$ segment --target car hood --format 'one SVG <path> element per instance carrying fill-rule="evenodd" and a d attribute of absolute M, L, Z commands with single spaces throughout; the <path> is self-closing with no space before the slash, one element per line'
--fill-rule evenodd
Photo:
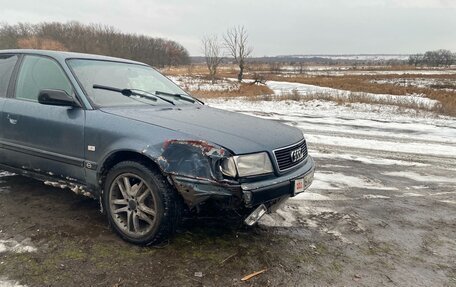
<path fill-rule="evenodd" d="M 129 107 L 101 108 L 103 112 L 151 124 L 187 134 L 200 139 L 205 140 L 226 148 L 232 151 L 236 154 L 241 154 L 262 151 L 271 151 L 274 149 L 290 145 L 300 141 L 303 137 L 300 130 L 271 120 L 267 120 L 242 114 L 213 108 L 201 105 L 194 105 L 190 106 L 185 106 L 169 108 L 146 107 L 134 108 Z"/>

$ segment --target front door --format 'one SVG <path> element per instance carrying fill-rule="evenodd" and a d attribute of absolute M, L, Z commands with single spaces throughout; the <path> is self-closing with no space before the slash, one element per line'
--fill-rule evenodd
<path fill-rule="evenodd" d="M 64 90 L 70 95 L 74 95 L 74 91 L 68 78 L 57 62 L 50 58 L 40 56 L 26 55 L 23 59 L 17 76 L 13 98 L 6 99 L 3 106 L 2 121 L 3 132 L 4 164 L 18 168 L 58 177 L 72 181 L 84 182 L 84 131 L 85 111 L 80 108 L 45 105 L 38 103 L 38 95 L 41 89 L 55 89 Z"/>

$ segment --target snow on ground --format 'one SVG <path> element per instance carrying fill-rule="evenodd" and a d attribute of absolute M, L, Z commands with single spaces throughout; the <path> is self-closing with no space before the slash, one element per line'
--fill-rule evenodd
<path fill-rule="evenodd" d="M 349 70 L 353 68 L 353 66 L 315 66 L 303 65 L 302 67 L 303 73 L 310 71 L 344 71 Z M 280 71 L 283 72 L 291 72 L 296 73 L 301 71 L 301 67 L 298 65 L 294 65 L 296 66 L 284 66 L 280 67 Z"/>
<path fill-rule="evenodd" d="M 331 200 L 331 198 L 327 196 L 321 195 L 321 194 L 308 191 L 297 195 L 296 198 L 296 199 L 305 200 L 317 201 L 322 200 Z"/>
<path fill-rule="evenodd" d="M 26 239 L 20 242 L 17 241 L 12 239 L 8 239 L 10 240 L 0 240 L 0 254 L 3 253 L 9 252 L 16 253 L 21 253 L 34 252 L 38 249 L 31 245 L 30 239 Z"/>
<path fill-rule="evenodd" d="M 302 96 L 323 95 L 327 95 L 336 99 L 348 99 L 354 96 L 384 103 L 402 105 L 412 104 L 421 107 L 425 107 L 429 109 L 432 109 L 440 106 L 440 102 L 438 101 L 427 98 L 421 95 L 400 95 L 402 96 L 395 95 L 354 92 L 306 84 L 289 82 L 277 81 L 267 81 L 266 84 L 269 88 L 273 90 L 275 94 L 280 95 L 289 94 L 296 92 Z"/>
<path fill-rule="evenodd" d="M 316 54 L 318 55 L 301 55 L 291 56 L 294 57 L 304 59 L 308 59 L 319 58 L 337 60 L 354 60 L 371 61 L 375 61 L 398 60 L 406 60 L 408 59 L 410 55 L 404 54 L 371 54 L 349 55 L 320 55 Z"/>
<path fill-rule="evenodd" d="M 367 156 L 362 156 L 350 154 L 342 153 L 323 153 L 316 151 L 312 152 L 312 156 L 320 158 L 333 158 L 331 159 L 337 158 L 342 159 L 359 162 L 372 165 L 388 165 L 411 166 L 429 166 L 428 164 L 424 164 L 419 162 L 410 161 L 398 160 L 383 158 L 378 158 Z"/>
<path fill-rule="evenodd" d="M 454 118 L 442 116 L 436 116 L 435 113 L 402 108 L 388 105 L 377 105 L 358 103 L 354 103 L 342 105 L 332 102 L 315 100 L 306 102 L 300 102 L 283 100 L 279 101 L 249 101 L 242 98 L 232 99 L 209 99 L 205 100 L 207 104 L 219 108 L 244 112 L 261 112 L 271 114 L 271 115 L 285 113 L 288 117 L 293 115 L 300 116 L 318 117 L 326 115 L 335 120 L 342 119 L 364 120 L 363 119 L 378 121 L 388 121 L 401 123 L 405 121 L 428 122 L 437 123 L 441 122 L 447 124 L 453 122 Z M 451 126 L 456 127 L 456 122 Z"/>
<path fill-rule="evenodd" d="M 401 177 L 411 179 L 418 182 L 435 182 L 452 183 L 456 183 L 456 178 L 452 177 L 452 178 L 437 176 L 428 175 L 424 174 L 419 174 L 415 172 L 409 171 L 399 171 L 395 172 L 389 172 L 383 173 L 384 175 L 397 177 Z"/>
<path fill-rule="evenodd" d="M 305 75 L 320 76 L 345 76 L 349 75 L 358 76 L 356 75 L 362 76 L 366 76 L 373 75 L 371 76 L 382 75 L 447 75 L 447 74 L 451 75 L 456 74 L 456 70 L 449 70 L 445 69 L 439 70 L 422 70 L 418 69 L 416 70 L 352 70 L 342 71 L 338 70 L 314 71 L 316 70 L 305 71 Z"/>
<path fill-rule="evenodd" d="M 12 239 L 0 239 L 0 255 L 7 253 L 25 253 L 36 252 L 37 248 L 32 245 L 30 238 L 26 238 L 20 241 Z M 21 285 L 18 281 L 10 280 L 8 278 L 0 276 L 0 287 L 26 287 L 25 285 Z M 6 263 L 0 260 L 0 265 L 4 264 Z M 0 230 L 0 235 L 2 234 L 2 230 Z"/>
<path fill-rule="evenodd" d="M 456 154 L 456 145 L 423 143 L 405 142 L 396 142 L 387 140 L 369 139 L 364 139 L 344 137 L 339 136 L 321 135 L 309 134 L 305 137 L 308 141 L 327 145 L 340 146 L 362 149 L 383 151 L 428 155 L 436 155 L 444 157 L 454 157 Z"/>
<path fill-rule="evenodd" d="M 386 190 L 397 190 L 397 188 L 387 186 L 379 182 L 372 181 L 370 178 L 350 175 L 338 172 L 324 172 L 316 171 L 315 178 L 313 183 L 309 190 L 318 189 L 328 189 L 336 190 L 341 189 L 348 190 L 351 188 L 361 188 L 365 189 Z M 300 199 L 299 196 L 295 199 Z"/>
<path fill-rule="evenodd" d="M 416 140 L 432 143 L 443 143 L 456 144 L 456 121 L 454 117 L 440 116 L 427 112 L 420 112 L 410 109 L 399 109 L 393 106 L 361 104 L 339 105 L 333 102 L 316 100 L 307 102 L 285 101 L 248 101 L 241 99 L 213 99 L 205 101 L 208 105 L 218 108 L 241 112 L 265 118 L 288 122 L 306 131 L 307 135 L 313 134 L 318 135 L 329 135 L 334 136 L 342 132 L 364 139 L 371 137 L 393 138 L 397 142 L 405 139 Z"/>
<path fill-rule="evenodd" d="M 381 84 L 388 84 L 405 87 L 409 87 L 409 86 L 421 88 L 435 88 L 435 86 L 449 86 L 456 87 L 456 80 L 443 79 L 423 78 L 394 78 L 392 79 L 371 80 L 372 83 Z M 445 88 L 442 90 L 451 91 L 455 91 L 455 88 Z"/>
<path fill-rule="evenodd" d="M 0 177 L 4 177 L 13 176 L 16 174 L 6 171 L 0 171 Z"/>
<path fill-rule="evenodd" d="M 419 112 L 409 109 L 400 109 L 392 106 L 364 104 L 339 105 L 333 102 L 315 100 L 311 101 L 249 101 L 242 99 L 212 99 L 205 102 L 210 106 L 279 121 L 302 129 L 309 144 L 309 153 L 316 159 L 317 167 L 314 181 L 308 191 L 297 196 L 293 200 L 321 201 L 330 200 L 384 200 L 394 197 L 435 196 L 435 192 L 428 191 L 429 184 L 439 185 L 454 184 L 456 180 L 446 172 L 453 168 L 456 161 L 456 118 L 438 115 L 430 112 Z M 434 174 L 429 172 L 431 164 L 427 159 L 439 161 L 444 164 L 437 169 L 432 163 Z M 361 191 L 362 195 L 357 195 L 353 199 L 351 194 Z M 444 176 L 438 174 L 440 169 Z"/>
<path fill-rule="evenodd" d="M 22 285 L 17 282 L 18 281 L 8 280 L 8 279 L 4 277 L 0 277 L 0 287 L 27 287 L 24 285 Z"/>
<path fill-rule="evenodd" d="M 323 99 L 330 100 L 346 100 L 350 99 L 356 101 L 365 100 L 394 105 L 410 106 L 430 110 L 437 108 L 441 105 L 439 101 L 427 98 L 423 95 L 416 94 L 404 95 L 379 94 L 359 92 L 355 92 L 299 83 L 279 81 L 267 81 L 266 85 L 274 91 L 275 95 L 287 95 L 297 93 L 305 98 L 307 96 L 313 96 L 317 95 Z M 170 76 L 169 78 L 187 91 L 227 91 L 236 90 L 240 87 L 236 79 L 230 78 L 219 80 L 213 85 L 209 80 L 200 77 L 178 76 Z"/>

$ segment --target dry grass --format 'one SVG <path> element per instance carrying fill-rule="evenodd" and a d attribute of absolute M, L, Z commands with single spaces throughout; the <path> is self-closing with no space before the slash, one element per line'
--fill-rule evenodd
<path fill-rule="evenodd" d="M 299 94 L 296 90 L 289 93 L 285 93 L 281 95 L 266 95 L 249 98 L 247 100 L 256 101 L 273 101 L 288 100 L 302 102 L 316 100 L 333 101 L 340 105 L 352 103 L 377 104 L 396 106 L 400 108 L 409 108 L 417 110 L 421 110 L 437 112 L 442 112 L 442 107 L 440 106 L 431 107 L 419 101 L 402 100 L 391 100 L 383 98 L 375 98 L 367 96 L 365 93 L 352 93 L 347 95 L 320 93 L 308 94 L 304 96 Z"/>
<path fill-rule="evenodd" d="M 368 76 L 364 75 L 330 76 L 319 76 L 307 77 L 303 76 L 285 77 L 278 75 L 269 75 L 267 79 L 271 80 L 295 82 L 332 88 L 356 92 L 361 92 L 379 94 L 404 95 L 411 94 L 425 94 L 428 98 L 440 101 L 442 104 L 442 112 L 449 115 L 456 115 L 456 91 L 451 91 L 438 89 L 414 87 L 415 86 L 400 86 L 392 84 L 384 84 L 372 83 L 371 80 L 376 80 L 398 78 L 435 78 L 456 80 L 456 75 L 382 75 Z"/>
<path fill-rule="evenodd" d="M 271 66 L 264 64 L 258 64 L 250 67 L 246 74 L 246 78 L 252 78 L 254 73 L 260 73 L 268 80 L 272 80 L 301 83 L 362 93 L 387 94 L 395 95 L 422 94 L 431 99 L 437 100 L 442 103 L 442 108 L 439 112 L 449 115 L 456 115 L 456 92 L 444 89 L 454 88 L 454 84 L 440 86 L 438 85 L 427 88 L 408 86 L 403 86 L 386 83 L 381 84 L 372 82 L 374 80 L 403 79 L 431 79 L 448 80 L 451 82 L 456 82 L 456 74 L 449 74 L 429 75 L 423 74 L 383 75 L 353 75 L 331 76 L 310 76 L 305 74 L 287 75 L 273 73 L 267 69 Z M 239 90 L 233 91 L 189 91 L 195 95 L 204 98 L 229 97 L 237 97 L 244 96 L 251 99 L 262 97 L 266 99 L 275 97 L 270 89 L 265 86 L 257 85 L 242 84 Z M 189 66 L 167 68 L 161 71 L 168 75 L 208 76 L 207 68 L 203 65 L 193 65 Z M 412 66 L 396 66 L 392 67 L 386 66 L 364 67 L 354 67 L 348 70 L 382 71 L 395 70 L 415 70 L 416 68 Z M 235 65 L 223 65 L 218 72 L 219 78 L 236 78 L 237 70 Z M 331 99 L 338 101 L 372 103 L 369 97 L 355 96 L 351 99 Z M 287 95 L 279 99 L 297 99 L 297 95 Z M 322 99 L 328 96 L 318 95 L 307 97 L 307 99 L 315 98 Z M 337 65 L 333 68 L 337 69 Z"/>
<path fill-rule="evenodd" d="M 191 94 L 199 98 L 222 98 L 237 97 L 241 97 L 252 98 L 265 95 L 272 95 L 273 91 L 269 87 L 262 85 L 242 83 L 239 87 L 239 89 L 231 90 L 211 91 L 201 90 L 187 91 Z"/>
<path fill-rule="evenodd" d="M 175 66 L 165 67 L 159 71 L 166 75 L 173 76 L 202 76 L 209 77 L 208 69 L 205 65 L 199 64 L 191 64 L 193 65 L 181 66 Z M 236 77 L 237 73 L 237 69 L 235 65 L 224 65 L 219 67 L 217 71 L 217 76 L 221 78 Z"/>

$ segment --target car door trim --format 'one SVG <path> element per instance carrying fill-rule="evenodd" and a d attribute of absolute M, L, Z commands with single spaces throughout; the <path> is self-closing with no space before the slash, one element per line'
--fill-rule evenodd
<path fill-rule="evenodd" d="M 41 149 L 29 147 L 9 142 L 4 141 L 0 141 L 1 148 L 19 152 L 30 155 L 47 159 L 64 163 L 80 167 L 84 167 L 84 159 L 79 158 L 60 154 L 43 150 Z"/>
<path fill-rule="evenodd" d="M 18 57 L 18 59 L 13 70 L 10 80 L 8 84 L 7 92 L 6 94 L 6 98 L 13 98 L 14 92 L 15 94 L 15 89 L 17 77 L 22 61 L 23 57 L 23 55 L 19 54 L 12 54 L 10 55 L 14 55 Z"/>

